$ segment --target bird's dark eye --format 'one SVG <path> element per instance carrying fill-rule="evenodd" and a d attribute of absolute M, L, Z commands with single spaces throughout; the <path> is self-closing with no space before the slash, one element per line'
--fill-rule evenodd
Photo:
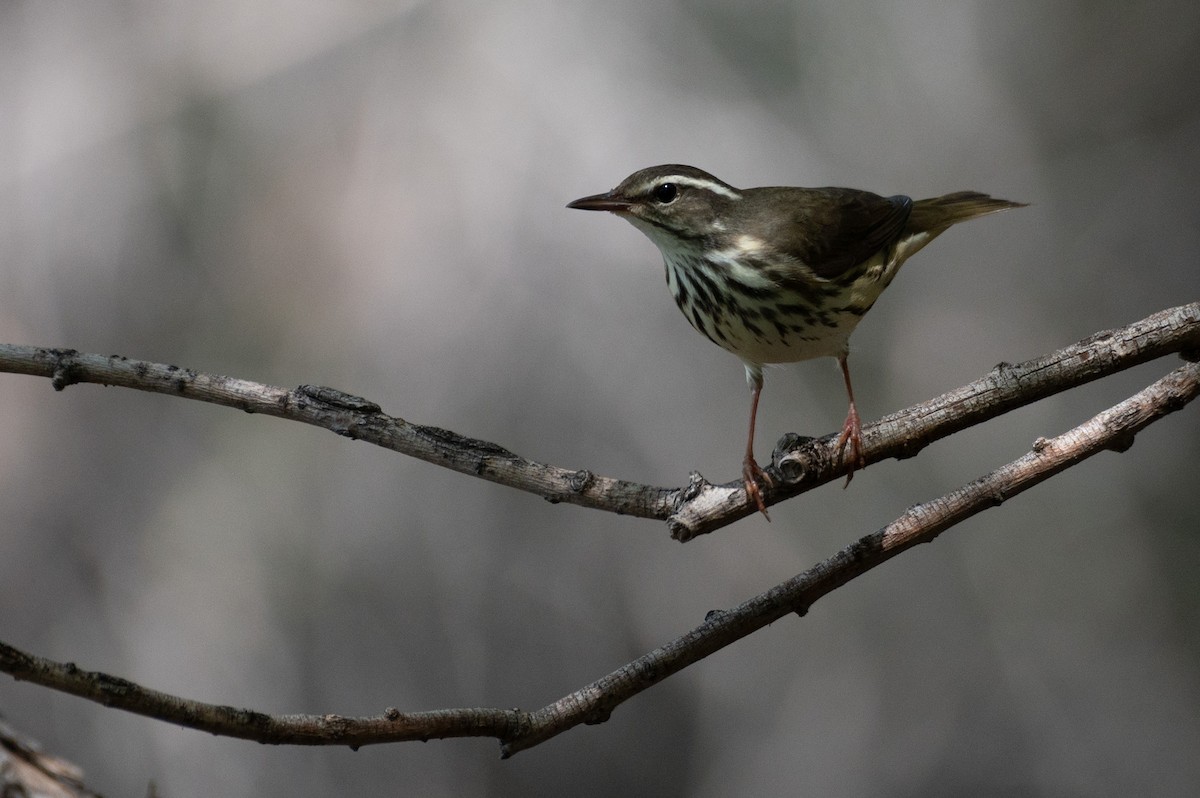
<path fill-rule="evenodd" d="M 668 204 L 675 200 L 678 194 L 678 188 L 676 184 L 667 182 L 658 185 L 651 191 L 655 200 L 662 204 Z"/>

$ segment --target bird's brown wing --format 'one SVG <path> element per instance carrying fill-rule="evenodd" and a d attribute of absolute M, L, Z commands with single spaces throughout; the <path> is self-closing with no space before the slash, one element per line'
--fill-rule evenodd
<path fill-rule="evenodd" d="M 766 188 L 758 190 L 778 193 L 776 207 L 790 207 L 796 209 L 790 215 L 774 214 L 776 221 L 760 233 L 763 238 L 808 267 L 822 278 L 835 279 L 900 238 L 913 207 L 911 198 L 901 195 L 885 198 L 867 191 L 839 188 L 804 189 L 800 188 Z"/>

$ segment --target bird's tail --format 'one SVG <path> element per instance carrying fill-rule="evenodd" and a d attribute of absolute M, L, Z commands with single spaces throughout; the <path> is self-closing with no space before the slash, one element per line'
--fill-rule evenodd
<path fill-rule="evenodd" d="M 913 233 L 926 232 L 937 234 L 954 224 L 1009 209 L 1024 207 L 1027 204 L 994 198 L 986 194 L 970 191 L 961 191 L 933 198 L 919 200 L 914 202 L 911 214 L 906 225 L 906 230 Z"/>

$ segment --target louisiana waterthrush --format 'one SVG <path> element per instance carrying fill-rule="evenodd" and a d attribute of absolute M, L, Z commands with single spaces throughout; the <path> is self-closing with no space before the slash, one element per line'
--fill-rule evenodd
<path fill-rule="evenodd" d="M 848 481 L 855 468 L 865 465 L 861 451 L 861 424 L 855 404 L 847 361 L 849 336 L 906 260 L 954 224 L 1023 205 L 969 190 L 916 201 L 904 195 L 884 197 L 865 191 L 842 188 L 767 187 L 738 189 L 699 169 L 683 165 L 661 165 L 634 172 L 611 191 L 577 199 L 567 208 L 608 211 L 628 220 L 654 242 L 664 257 L 667 283 L 678 307 L 696 330 L 743 361 L 751 393 L 750 424 L 742 472 L 749 501 L 766 515 L 760 484 L 771 484 L 753 455 L 756 412 L 763 384 L 763 366 L 829 356 L 838 358 L 849 399 L 849 411 L 837 441 L 838 456 L 845 462 L 846 446 L 850 451 Z"/>

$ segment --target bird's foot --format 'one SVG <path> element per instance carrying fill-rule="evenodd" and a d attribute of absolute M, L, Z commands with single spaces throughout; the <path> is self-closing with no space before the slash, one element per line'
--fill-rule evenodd
<path fill-rule="evenodd" d="M 843 488 L 849 485 L 855 470 L 864 468 L 866 464 L 862 451 L 861 426 L 860 418 L 855 405 L 851 403 L 845 422 L 836 442 L 836 451 L 840 462 L 849 466 Z M 847 445 L 849 448 L 849 458 L 845 457 Z"/>
<path fill-rule="evenodd" d="M 770 518 L 762 494 L 764 488 L 768 489 L 773 487 L 773 482 L 769 475 L 761 468 L 751 456 L 745 459 L 743 465 L 743 477 L 749 502 L 757 507 L 758 511 L 770 522 Z"/>

